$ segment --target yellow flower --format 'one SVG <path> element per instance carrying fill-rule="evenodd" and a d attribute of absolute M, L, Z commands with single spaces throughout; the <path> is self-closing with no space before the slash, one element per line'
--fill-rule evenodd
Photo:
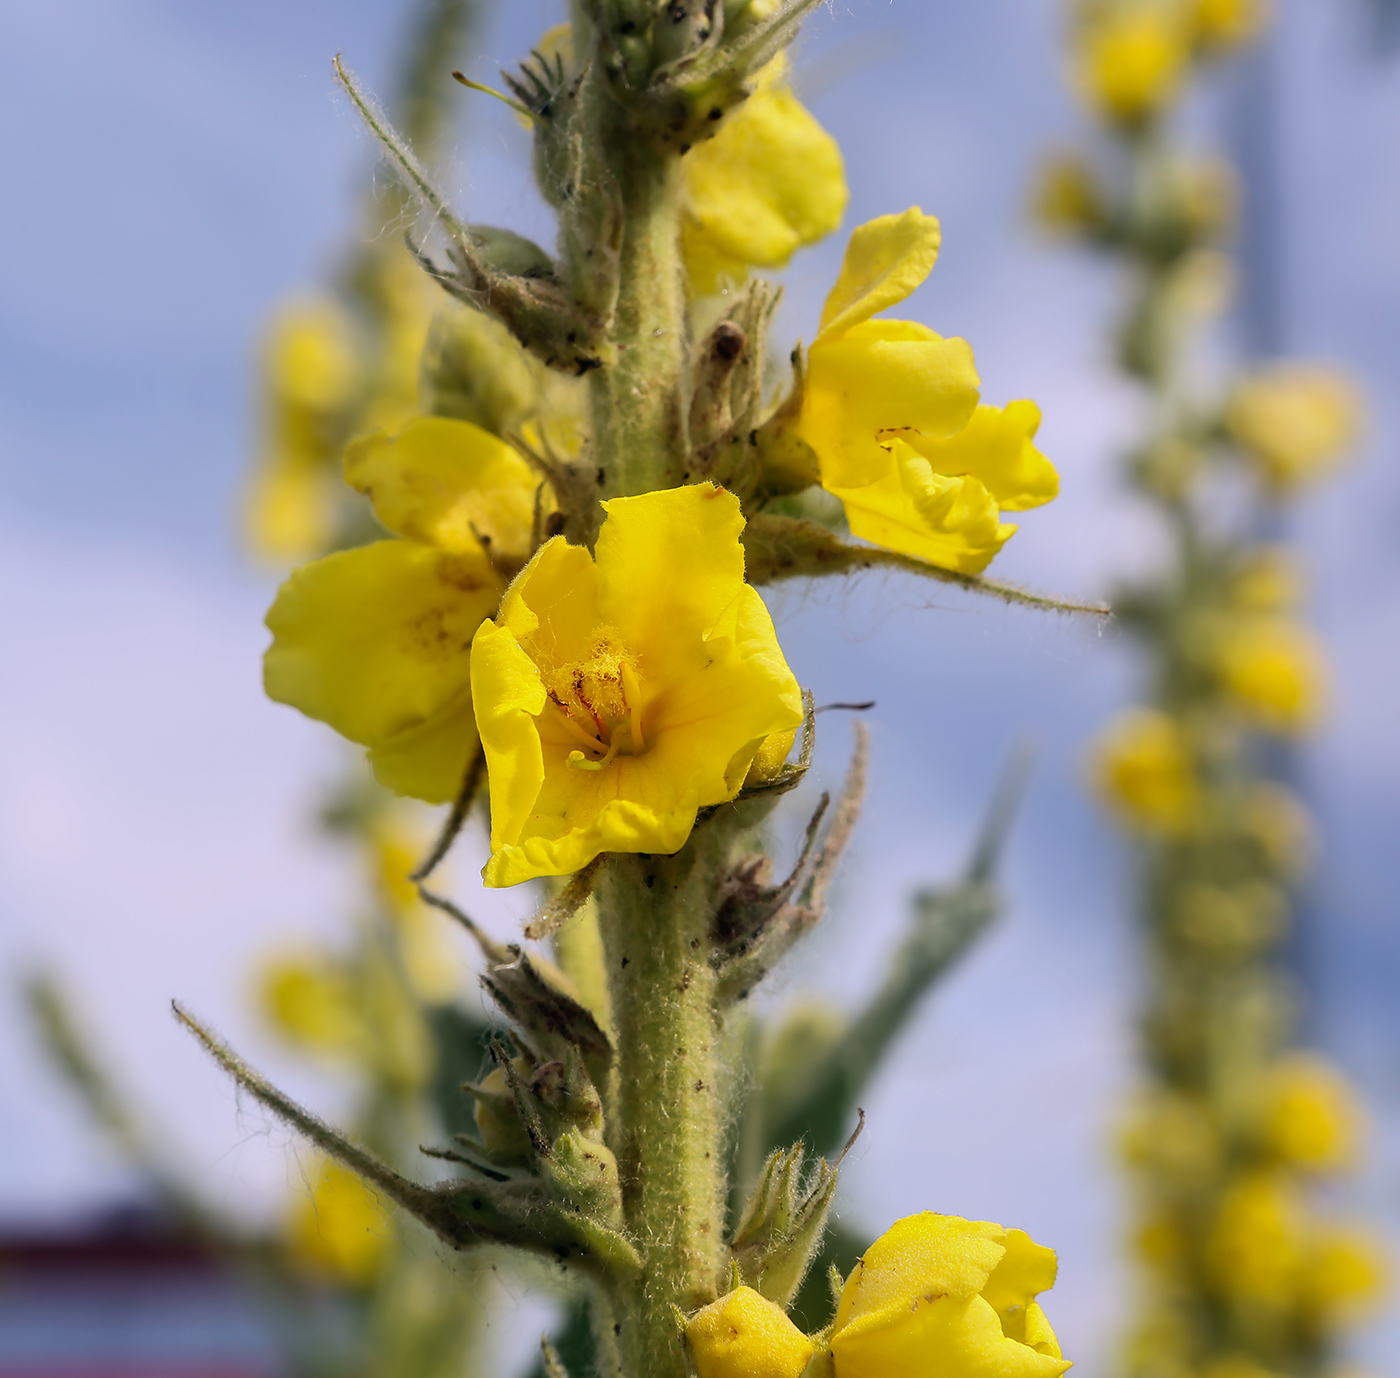
<path fill-rule="evenodd" d="M 1121 715 L 1104 733 L 1094 750 L 1091 769 L 1093 781 L 1102 799 L 1128 824 L 1147 833 L 1169 833 L 1181 830 L 1193 820 L 1200 806 L 1200 789 L 1189 745 L 1179 725 L 1170 716 L 1155 710 L 1137 709 Z"/>
<path fill-rule="evenodd" d="M 1280 1059 L 1270 1070 L 1265 1089 L 1262 1116 L 1262 1136 L 1269 1151 L 1286 1164 L 1318 1172 L 1333 1172 L 1352 1166 L 1356 1160 L 1361 1128 L 1361 1112 L 1349 1083 L 1336 1069 L 1319 1056 L 1298 1052 Z"/>
<path fill-rule="evenodd" d="M 1302 1279 L 1303 1302 L 1329 1325 L 1353 1321 L 1380 1301 L 1389 1287 L 1391 1269 L 1388 1251 L 1381 1239 L 1370 1230 L 1354 1226 L 1329 1226 L 1321 1231 Z"/>
<path fill-rule="evenodd" d="M 1321 712 L 1325 690 L 1325 661 L 1315 636 L 1304 626 L 1285 618 L 1254 618 L 1233 625 L 1223 638 L 1218 660 L 1222 686 L 1244 712 L 1268 730 L 1286 733 L 1301 731 L 1314 724 Z"/>
<path fill-rule="evenodd" d="M 729 117 L 713 138 L 690 149 L 683 164 L 685 182 L 684 253 L 692 290 L 698 294 L 716 292 L 724 279 L 742 284 L 749 266 L 783 268 L 797 249 L 820 240 L 838 228 L 848 198 L 843 163 L 838 145 L 796 98 L 787 83 L 787 57 L 782 53 L 759 72 L 754 93 Z"/>
<path fill-rule="evenodd" d="M 353 349 L 354 323 L 332 299 L 312 299 L 291 303 L 280 311 L 269 332 L 264 354 L 265 438 L 245 502 L 245 529 L 249 543 L 258 556 L 279 563 L 299 559 L 325 547 L 335 521 L 334 465 L 339 456 L 344 412 L 354 394 L 359 374 Z"/>
<path fill-rule="evenodd" d="M 698 1378 L 799 1378 L 817 1348 L 788 1317 L 783 1309 L 746 1285 L 735 1290 L 696 1312 L 689 1320 L 685 1332 Z"/>
<path fill-rule="evenodd" d="M 1219 51 L 1239 47 L 1257 37 L 1268 23 L 1270 7 L 1266 0 L 1192 0 L 1189 11 L 1189 21 L 1193 37 L 1205 49 Z"/>
<path fill-rule="evenodd" d="M 259 1001 L 268 1023 L 287 1043 L 319 1052 L 340 1055 L 356 1049 L 362 1036 L 363 1022 L 356 1008 L 354 988 L 344 971 L 328 961 L 313 958 L 281 956 L 266 961 L 258 977 Z"/>
<path fill-rule="evenodd" d="M 381 522 L 407 539 L 387 540 L 334 554 L 301 568 L 284 584 L 266 618 L 274 640 L 263 661 L 266 692 L 364 745 L 376 777 L 391 790 L 438 804 L 455 798 L 478 745 L 470 695 L 470 643 L 477 626 L 495 612 L 505 583 L 484 546 L 512 561 L 523 555 L 536 482 L 523 460 L 500 440 L 468 422 L 419 417 L 393 439 L 374 434 L 349 446 L 346 468 L 349 481 L 370 496 Z"/>
<path fill-rule="evenodd" d="M 323 1159 L 314 1186 L 296 1203 L 287 1225 L 288 1244 L 295 1259 L 352 1286 L 364 1286 L 373 1280 L 391 1245 L 390 1222 L 380 1199 L 357 1175 L 334 1161 Z"/>
<path fill-rule="evenodd" d="M 842 500 L 853 535 L 959 572 L 979 573 L 1017 528 L 999 521 L 999 511 L 1029 508 L 1051 500 L 1059 489 L 1056 471 L 1031 442 L 1039 423 L 1039 411 L 1031 401 L 1014 402 L 1004 409 L 978 405 L 979 384 L 969 346 L 962 339 L 944 339 L 919 323 L 873 317 L 908 296 L 926 278 L 936 259 L 940 236 L 938 221 L 915 208 L 861 225 L 852 235 L 838 280 L 827 299 L 818 335 L 811 346 L 797 432 L 819 457 L 822 486 Z"/>
<path fill-rule="evenodd" d="M 1249 376 L 1236 385 L 1225 412 L 1226 428 L 1258 469 L 1267 486 L 1282 494 L 1324 476 L 1340 464 L 1360 436 L 1362 401 L 1355 385 L 1342 372 L 1319 365 L 1279 364 Z"/>
<path fill-rule="evenodd" d="M 869 1248 L 845 1284 L 838 1307 L 831 1345 L 837 1378 L 993 1378 L 1055 1378 L 1069 1367 L 1035 1296 L 1053 1285 L 1057 1268 L 1053 1252 L 1034 1243 L 1023 1231 L 926 1212 L 900 1220 Z"/>
<path fill-rule="evenodd" d="M 1208 1241 L 1208 1257 L 1217 1284 L 1225 1294 L 1245 1300 L 1284 1307 L 1291 1300 L 1306 1260 L 1309 1243 L 1308 1223 L 1301 1196 L 1292 1181 L 1282 1172 L 1260 1171 L 1238 1177 L 1224 1193 L 1215 1224 Z"/>
<path fill-rule="evenodd" d="M 492 853 L 483 873 L 488 885 L 506 887 L 537 876 L 568 874 L 606 851 L 673 853 L 685 843 L 700 808 L 734 798 L 766 737 L 796 727 L 802 718 L 801 691 L 787 666 L 762 599 L 744 580 L 743 519 L 737 498 L 710 483 L 608 501 L 595 557 L 557 537 L 545 544 L 507 592 L 497 619 L 481 626 L 472 645 L 472 690 L 490 781 Z"/>
<path fill-rule="evenodd" d="M 1090 17 L 1078 36 L 1077 81 L 1088 102 L 1108 120 L 1135 126 L 1156 115 L 1177 95 L 1187 71 L 1188 51 L 1186 37 L 1176 16 L 1165 7 L 1148 2 L 1114 7 Z"/>

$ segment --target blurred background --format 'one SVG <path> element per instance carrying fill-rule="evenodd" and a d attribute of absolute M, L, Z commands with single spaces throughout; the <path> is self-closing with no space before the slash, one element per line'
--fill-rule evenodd
<path fill-rule="evenodd" d="M 251 570 L 238 541 L 237 508 L 255 435 L 256 348 L 274 302 L 330 270 L 377 159 L 329 77 L 336 51 L 374 88 L 388 84 L 405 6 L 380 0 L 53 0 L 0 5 L 0 91 L 10 172 L 0 269 L 0 762 L 0 1232 L 37 1251 L 139 1202 L 138 1185 L 53 1077 L 20 1009 L 18 983 L 40 965 L 59 971 L 101 1045 L 217 1202 L 255 1218 L 275 1214 L 297 1173 L 286 1132 L 236 1093 L 169 1016 L 172 996 L 193 1007 L 292 1093 L 334 1117 L 335 1092 L 268 1038 L 250 1000 L 256 956 L 272 942 L 336 932 L 357 880 L 308 820 L 340 758 L 330 732 L 261 697 L 262 616 L 276 582 Z M 874 983 L 911 889 L 957 871 L 1004 756 L 1029 733 L 1042 754 L 1004 869 L 1009 915 L 929 1003 L 866 1104 L 870 1124 L 847 1169 L 841 1212 L 877 1223 L 925 1207 L 1018 1225 L 1059 1251 L 1062 1271 L 1048 1310 L 1081 1373 L 1109 1370 L 1127 1293 L 1112 1117 L 1131 1074 L 1132 941 L 1127 852 L 1082 789 L 1085 742 L 1134 690 L 1133 658 L 1110 625 L 1007 609 L 898 575 L 868 575 L 837 586 L 780 588 L 770 601 L 789 660 L 819 701 L 876 699 L 871 794 L 832 920 L 779 981 L 851 1005 Z M 1192 107 L 1196 136 L 1240 160 L 1246 183 L 1245 288 L 1231 348 L 1337 359 L 1365 384 L 1373 413 L 1355 466 L 1301 508 L 1297 525 L 1336 679 L 1331 719 L 1302 751 L 1300 777 L 1326 838 L 1297 944 L 1312 1036 L 1364 1087 L 1375 1121 L 1371 1159 L 1350 1206 L 1400 1238 L 1400 848 L 1400 539 L 1400 387 L 1400 60 L 1389 56 L 1385 14 L 1364 0 L 1284 0 L 1273 36 Z M 797 50 L 797 90 L 844 148 L 852 194 L 845 227 L 916 202 L 943 220 L 944 252 L 908 314 L 974 344 L 987 401 L 1035 397 L 1045 414 L 1040 443 L 1062 472 L 1062 498 L 1026 519 L 994 573 L 1038 588 L 1091 598 L 1152 561 L 1156 531 L 1116 478 L 1116 459 L 1138 428 L 1140 400 L 1114 373 L 1108 341 L 1120 285 L 1102 262 L 1037 237 L 1025 209 L 1036 160 L 1083 133 L 1063 77 L 1061 0 L 983 0 L 977 6 L 844 0 L 816 12 Z M 528 177 L 528 135 L 503 106 L 463 90 L 449 186 L 466 216 L 549 240 L 549 221 Z M 213 1327 L 240 1363 L 262 1363 L 256 1319 L 209 1297 L 178 1257 L 185 1332 L 164 1331 L 172 1374 Z M 549 0 L 488 4 L 470 76 L 493 83 L 559 17 Z M 44 1326 L 83 1324 L 0 1286 L 0 1375 L 45 1372 Z M 844 244 L 844 230 L 789 269 L 780 336 L 809 338 Z M 467 839 L 454 875 L 464 906 L 504 937 L 530 907 L 528 897 L 480 889 L 480 839 Z M 547 1315 L 521 1295 L 492 1315 L 501 1375 L 520 1365 Z M 824 718 L 812 792 L 839 782 L 848 745 L 844 723 Z M 1394 1372 L 1400 1322 L 1373 1326 L 1357 1355 L 1378 1372 Z"/>

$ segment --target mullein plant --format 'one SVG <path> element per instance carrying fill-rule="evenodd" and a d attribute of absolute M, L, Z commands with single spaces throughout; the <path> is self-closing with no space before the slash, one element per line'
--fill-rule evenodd
<path fill-rule="evenodd" d="M 1166 550 L 1155 571 L 1122 592 L 1114 607 L 1141 649 L 1145 701 L 1110 724 L 1093 753 L 1092 772 L 1101 798 L 1136 843 L 1145 979 L 1140 1030 L 1142 1085 L 1122 1138 L 1134 1188 L 1141 1299 L 1124 1366 L 1139 1378 L 1257 1378 L 1328 1373 L 1337 1363 L 1346 1329 L 1377 1296 L 1386 1267 L 1376 1240 L 1323 1208 L 1324 1188 L 1355 1165 L 1360 1122 L 1356 1096 L 1336 1070 L 1297 1043 L 1298 999 L 1288 957 L 1290 915 L 1311 847 L 1312 823 L 1279 775 L 1280 747 L 1310 730 L 1324 707 L 1323 652 L 1303 619 L 1299 561 L 1279 540 L 1287 509 L 1344 458 L 1358 427 L 1358 397 L 1342 374 L 1320 365 L 1278 362 L 1248 367 L 1223 385 L 1210 383 L 1197 346 L 1228 300 L 1234 176 L 1226 163 L 1191 150 L 1176 132 L 1181 104 L 1211 68 L 1257 39 L 1267 15 L 1249 0 L 1098 0 L 1074 7 L 1071 33 L 1074 82 L 1099 127 L 1093 154 L 1060 156 L 1045 168 L 1037 200 L 1041 221 L 1121 263 L 1132 293 L 1117 345 L 1121 366 L 1146 394 L 1146 435 L 1126 461 L 1128 483 L 1159 514 Z"/>
<path fill-rule="evenodd" d="M 822 1241 L 839 1167 L 801 1142 L 834 1149 L 853 1127 L 854 1098 L 917 999 L 991 916 L 990 868 L 1005 810 L 1000 808 L 962 885 L 921 897 L 896 970 L 874 1002 L 843 1031 L 798 1016 L 770 1041 L 765 1072 L 754 1072 L 749 996 L 822 915 L 838 859 L 856 821 L 864 772 L 863 733 L 841 800 L 820 803 L 786 875 L 762 850 L 765 821 L 807 774 L 817 713 L 788 666 L 758 589 L 774 582 L 890 566 L 1033 607 L 1080 608 L 986 579 L 983 571 L 1016 528 L 1001 516 L 1048 502 L 1059 479 L 1035 444 L 1035 404 L 983 405 L 970 346 L 888 313 L 920 286 L 938 257 L 939 222 L 915 206 L 856 228 L 812 341 L 773 379 L 768 351 L 777 291 L 752 275 L 837 229 L 846 198 L 840 151 L 792 93 L 785 52 L 816 0 L 579 0 L 497 92 L 533 130 L 535 178 L 560 227 L 554 254 L 508 230 L 467 223 L 448 206 L 413 146 L 337 58 L 334 72 L 418 212 L 405 237 L 431 308 L 418 364 L 419 410 L 389 420 L 359 406 L 367 387 L 326 330 L 305 390 L 318 459 L 270 458 L 262 478 L 294 495 L 283 528 L 337 548 L 293 572 L 268 613 L 267 691 L 362 746 L 375 779 L 394 794 L 448 808 L 441 836 L 411 874 L 421 896 L 472 934 L 499 1019 L 488 1074 L 462 1088 L 474 1124 L 411 1168 L 396 1158 L 417 1124 L 343 1135 L 292 1102 L 181 1010 L 180 1015 L 237 1081 L 383 1200 L 431 1228 L 450 1248 L 531 1255 L 588 1303 L 592 1368 L 630 1378 L 905 1374 L 1055 1376 L 1069 1367 L 1035 1298 L 1055 1281 L 1055 1256 L 1018 1230 L 926 1211 L 898 1222 L 831 1284 L 826 1314 L 802 1330 L 788 1313 Z M 522 938 L 554 952 L 496 941 L 430 884 L 479 798 L 489 818 L 488 887 L 538 886 L 545 893 Z M 353 981 L 351 1021 L 370 1053 L 390 1035 Z M 281 982 L 283 1020 L 296 1024 L 316 995 Z M 541 1363 L 551 1378 L 567 1370 L 548 1343 Z M 346 493 L 320 482 L 338 461 Z"/>

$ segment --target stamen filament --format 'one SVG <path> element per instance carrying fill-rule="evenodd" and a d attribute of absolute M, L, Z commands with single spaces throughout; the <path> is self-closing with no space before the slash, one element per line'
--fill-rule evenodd
<path fill-rule="evenodd" d="M 605 750 L 605 744 L 598 738 L 590 735 L 582 728 L 568 711 L 555 703 L 554 706 L 558 709 L 560 717 L 568 731 L 574 735 L 576 739 L 591 750 L 598 751 Z"/>

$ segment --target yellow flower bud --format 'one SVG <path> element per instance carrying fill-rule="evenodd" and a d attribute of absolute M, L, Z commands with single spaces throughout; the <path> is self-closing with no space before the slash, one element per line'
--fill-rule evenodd
<path fill-rule="evenodd" d="M 259 994 L 264 1016 L 276 1032 L 293 1045 L 325 1053 L 342 1055 L 357 1048 L 364 1033 L 363 1021 L 357 1009 L 353 988 L 345 973 L 324 959 L 279 957 L 267 961 L 259 977 Z"/>
<path fill-rule="evenodd" d="M 1348 1081 L 1322 1057 L 1300 1052 L 1281 1058 L 1269 1071 L 1261 1112 L 1261 1136 L 1267 1150 L 1286 1164 L 1318 1172 L 1339 1171 L 1355 1164 L 1361 1129 L 1361 1111 Z"/>
<path fill-rule="evenodd" d="M 1122 714 L 1101 737 L 1094 750 L 1090 771 L 1096 790 L 1108 806 L 1129 826 L 1148 833 L 1169 833 L 1181 831 L 1196 818 L 1200 805 L 1200 790 L 1189 745 L 1177 721 L 1156 710 L 1140 709 Z"/>
<path fill-rule="evenodd" d="M 1242 807 L 1242 822 L 1247 831 L 1264 851 L 1270 862 L 1286 875 L 1299 876 L 1307 870 L 1317 849 L 1316 837 L 1311 818 L 1298 798 L 1288 788 L 1273 782 L 1259 782 L 1252 787 Z"/>
<path fill-rule="evenodd" d="M 1186 74 L 1188 55 L 1187 39 L 1175 14 L 1164 6 L 1147 3 L 1117 7 L 1094 17 L 1080 30 L 1077 58 L 1077 82 L 1087 101 L 1110 121 L 1128 125 L 1139 124 L 1155 116 L 1176 97 Z"/>
<path fill-rule="evenodd" d="M 1362 417 L 1362 402 L 1357 387 L 1339 371 L 1315 364 L 1279 364 L 1251 375 L 1237 384 L 1224 415 L 1227 430 L 1259 471 L 1265 484 L 1283 494 L 1324 476 L 1338 465 L 1358 440 Z"/>
<path fill-rule="evenodd" d="M 1313 725 L 1322 711 L 1325 689 L 1325 664 L 1317 640 L 1306 627 L 1283 618 L 1255 618 L 1233 624 L 1223 639 L 1218 662 L 1222 685 L 1240 708 L 1263 728 L 1282 733 L 1297 733 Z"/>
<path fill-rule="evenodd" d="M 388 1216 L 378 1196 L 354 1172 L 331 1160 L 323 1160 L 311 1190 L 302 1196 L 293 1208 L 287 1226 L 287 1242 L 294 1259 L 351 1286 L 364 1286 L 373 1280 L 392 1242 Z"/>
<path fill-rule="evenodd" d="M 1056 1378 L 1070 1366 L 1034 1296 L 1053 1285 L 1057 1266 L 1053 1252 L 1035 1244 L 1023 1231 L 926 1212 L 900 1220 L 869 1248 L 845 1284 L 838 1308 L 831 1344 L 837 1378 L 1024 1378 Z"/>
<path fill-rule="evenodd" d="M 687 1323 L 686 1338 L 699 1378 L 799 1378 L 817 1347 L 799 1330 L 782 1308 L 745 1285 L 731 1292 L 698 1311 Z"/>
<path fill-rule="evenodd" d="M 796 728 L 772 734 L 765 738 L 756 755 L 745 779 L 745 788 L 768 783 L 781 771 L 794 744 L 796 737 Z"/>
<path fill-rule="evenodd" d="M 1230 586 L 1230 601 L 1233 607 L 1242 612 L 1272 614 L 1291 612 L 1297 608 L 1304 596 L 1303 574 L 1294 555 L 1283 547 L 1263 547 L 1254 553 L 1238 570 Z"/>

